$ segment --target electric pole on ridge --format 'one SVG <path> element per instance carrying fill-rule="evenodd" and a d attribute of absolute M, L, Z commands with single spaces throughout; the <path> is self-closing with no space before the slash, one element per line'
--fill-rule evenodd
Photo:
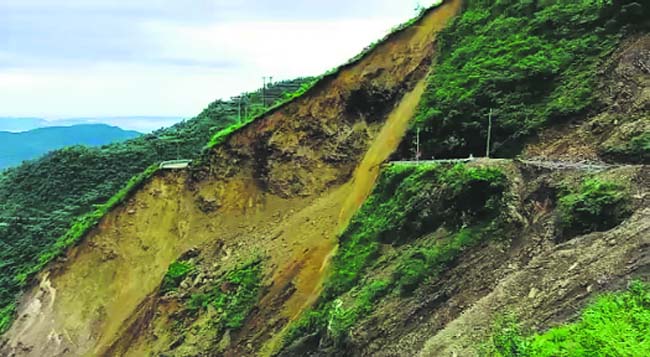
<path fill-rule="evenodd" d="M 416 139 L 416 162 L 419 162 L 421 156 L 420 145 L 420 129 L 418 126 L 417 130 Z"/>
<path fill-rule="evenodd" d="M 492 121 L 493 109 L 491 108 L 489 112 L 488 119 L 488 131 L 487 135 L 486 154 L 486 158 L 490 158 L 491 150 L 491 143 L 492 127 L 493 123 Z"/>
<path fill-rule="evenodd" d="M 266 90 L 266 76 L 263 76 L 262 96 L 263 107 L 265 110 L 266 106 L 266 94 L 265 96 Z"/>
<path fill-rule="evenodd" d="M 242 97 L 240 94 L 239 98 L 238 113 L 238 121 L 241 125 L 242 119 Z"/>

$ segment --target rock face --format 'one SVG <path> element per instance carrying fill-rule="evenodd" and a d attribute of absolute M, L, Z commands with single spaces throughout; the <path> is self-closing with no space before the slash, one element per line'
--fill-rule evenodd
<path fill-rule="evenodd" d="M 165 172 L 154 178 L 124 205 L 109 214 L 83 242 L 69 251 L 65 260 L 48 267 L 24 296 L 18 308 L 18 319 L 0 343 L 0 354 L 9 356 L 160 355 L 205 355 L 219 350 L 226 355 L 249 355 L 261 350 L 271 354 L 278 342 L 271 339 L 316 299 L 328 260 L 333 250 L 340 221 L 345 222 L 372 186 L 380 165 L 397 146 L 415 110 L 434 51 L 436 35 L 461 8 L 461 1 L 454 0 L 428 12 L 413 26 L 394 33 L 363 57 L 322 80 L 307 94 L 263 117 L 233 135 L 222 145 L 213 149 L 191 173 Z M 185 317 L 182 299 L 186 292 L 161 298 L 158 288 L 170 264 L 195 246 L 201 250 L 195 259 L 206 276 L 205 284 L 253 256 L 263 257 L 264 287 L 261 299 L 244 326 L 238 331 L 220 331 L 209 324 L 214 311 L 191 322 L 184 333 L 179 333 L 174 322 Z M 188 280 L 180 290 L 193 288 Z"/>

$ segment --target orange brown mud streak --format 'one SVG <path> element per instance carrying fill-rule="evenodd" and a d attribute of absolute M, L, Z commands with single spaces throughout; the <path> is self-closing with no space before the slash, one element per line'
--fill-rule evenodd
<path fill-rule="evenodd" d="M 189 183 L 188 175 L 181 173 L 161 174 L 136 193 L 126 204 L 110 213 L 84 241 L 67 253 L 66 259 L 50 267 L 37 279 L 53 289 L 40 291 L 38 284 L 28 290 L 19 307 L 19 318 L 7 335 L 7 347 L 19 357 L 67 354 L 77 356 L 141 356 L 166 352 L 177 337 L 171 327 L 182 304 L 159 302 L 158 287 L 170 264 L 190 248 L 198 247 L 208 256 L 220 243 L 226 252 L 214 261 L 224 271 L 234 268 L 248 257 L 261 252 L 266 258 L 263 296 L 240 331 L 231 335 L 232 342 L 223 352 L 227 355 L 270 355 L 280 347 L 288 325 L 314 304 L 320 294 L 330 261 L 336 250 L 337 235 L 371 192 L 381 165 L 397 147 L 415 111 L 424 87 L 424 78 L 432 58 L 435 36 L 461 8 L 462 1 L 454 0 L 429 12 L 413 26 L 392 36 L 359 62 L 344 69 L 313 92 L 264 117 L 232 136 L 226 144 L 213 150 L 204 176 Z M 344 110 L 350 93 L 366 86 L 393 89 L 398 95 L 391 100 L 392 113 L 371 123 Z M 338 152 L 342 164 L 332 164 L 325 151 L 336 150 L 340 146 L 352 148 Z M 219 203 L 219 210 L 205 212 L 196 201 Z M 349 140 L 344 135 L 348 128 L 354 136 Z M 259 165 L 264 165 L 264 175 L 258 174 Z M 262 155 L 276 155 L 265 161 Z M 267 180 L 260 185 L 260 175 Z"/>
<path fill-rule="evenodd" d="M 381 164 L 394 152 L 407 130 L 409 121 L 413 116 L 425 87 L 424 77 L 417 84 L 414 89 L 405 95 L 400 103 L 390 114 L 387 120 L 356 170 L 352 180 L 341 188 L 338 195 L 332 200 L 338 203 L 338 221 L 331 225 L 330 235 L 331 239 L 324 240 L 316 239 L 310 241 L 316 244 L 293 259 L 273 280 L 275 284 L 279 284 L 280 289 L 272 289 L 261 302 L 260 311 L 277 309 L 278 305 L 283 306 L 280 315 L 285 323 L 284 328 L 270 338 L 260 351 L 259 355 L 274 355 L 282 345 L 282 340 L 292 322 L 296 321 L 301 315 L 316 302 L 321 293 L 328 269 L 329 263 L 336 251 L 335 237 L 365 200 L 370 193 L 379 174 Z M 293 290 L 290 297 L 283 305 L 278 303 L 277 296 L 286 293 L 288 289 Z M 270 321 L 257 321 L 254 316 L 252 324 L 256 324 Z"/>
<path fill-rule="evenodd" d="M 382 165 L 397 148 L 405 134 L 408 128 L 409 121 L 415 113 L 418 104 L 426 86 L 426 79 L 421 79 L 413 90 L 405 95 L 399 105 L 390 115 L 386 123 L 373 144 L 368 151 L 363 160 L 357 169 L 351 184 L 353 188 L 349 197 L 345 202 L 341 210 L 339 217 L 339 228 L 344 229 L 354 214 L 366 200 L 373 188 L 380 171 Z"/>
<path fill-rule="evenodd" d="M 391 112 L 381 130 L 356 169 L 352 180 L 346 185 L 348 193 L 341 205 L 335 234 L 339 233 L 347 226 L 348 222 L 369 196 L 379 175 L 382 165 L 397 148 L 407 131 L 410 119 L 414 116 L 421 98 L 426 88 L 426 76 L 420 79 L 412 90 L 404 95 L 398 106 Z M 304 269 L 297 275 L 294 295 L 285 305 L 285 309 L 282 314 L 289 321 L 282 330 L 271 338 L 260 351 L 260 355 L 274 355 L 282 345 L 282 340 L 292 322 L 296 321 L 301 315 L 316 302 L 321 292 L 331 258 L 336 254 L 337 245 L 333 245 L 330 250 L 324 250 L 320 247 L 319 252 L 328 252 L 324 255 L 320 254 L 312 256 L 307 254 L 303 259 Z M 432 18 L 425 22 L 437 27 L 431 31 L 440 30 L 449 19 L 455 15 L 462 1 L 456 1 L 450 4 L 446 12 L 444 7 L 434 12 Z"/>

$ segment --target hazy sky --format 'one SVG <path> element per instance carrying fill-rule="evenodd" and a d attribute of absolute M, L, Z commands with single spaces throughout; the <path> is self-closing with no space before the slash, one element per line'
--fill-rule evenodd
<path fill-rule="evenodd" d="M 428 5 L 434 1 L 400 0 L 83 0 L 0 0 L 0 116 L 39 116 L 53 119 L 60 117 L 147 115 L 193 116 L 215 98 L 224 98 L 261 86 L 262 76 L 272 76 L 276 79 L 287 79 L 303 75 L 316 75 L 344 62 L 396 25 L 413 16 L 416 4 Z"/>

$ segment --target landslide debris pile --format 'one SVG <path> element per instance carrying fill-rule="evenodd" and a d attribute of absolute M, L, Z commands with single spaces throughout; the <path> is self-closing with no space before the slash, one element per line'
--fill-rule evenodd
<path fill-rule="evenodd" d="M 217 135 L 214 144 L 188 172 L 157 172 L 100 221 L 96 228 L 58 260 L 39 274 L 17 306 L 17 319 L 3 339 L 1 352 L 12 355 L 134 355 L 161 354 L 194 355 L 217 351 L 227 355 L 247 355 L 263 351 L 270 354 L 281 348 L 283 329 L 318 297 L 322 280 L 335 247 L 342 209 L 366 198 L 354 194 L 370 190 L 379 166 L 396 148 L 418 101 L 434 52 L 435 36 L 460 9 L 460 1 L 450 1 L 423 14 L 335 72 L 328 74 L 299 97 L 244 125 Z M 174 294 L 176 283 L 187 294 Z M 355 177 L 364 178 L 358 188 Z"/>
<path fill-rule="evenodd" d="M 8 328 L 13 316 L 16 297 L 30 276 L 37 272 L 69 246 L 68 238 L 85 232 L 81 228 L 94 219 L 98 206 L 117 199 L 121 189 L 131 181 L 135 182 L 148 175 L 141 175 L 147 168 L 162 161 L 178 159 L 190 159 L 198 157 L 212 134 L 237 122 L 239 102 L 216 100 L 196 117 L 178 124 L 126 142 L 97 148 L 77 146 L 51 152 L 37 160 L 26 162 L 19 166 L 0 172 L 0 258 L 0 332 Z M 311 77 L 279 82 L 267 88 L 267 104 L 279 101 L 311 82 Z M 243 106 L 247 115 L 259 115 L 263 110 L 262 89 L 245 95 L 248 99 L 248 104 Z M 279 91 L 278 87 L 289 91 Z"/>

